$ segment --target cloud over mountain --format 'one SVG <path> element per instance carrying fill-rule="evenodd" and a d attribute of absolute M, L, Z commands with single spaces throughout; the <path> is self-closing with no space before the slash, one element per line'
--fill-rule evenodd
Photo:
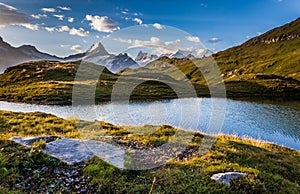
<path fill-rule="evenodd" d="M 82 52 L 82 49 L 80 45 L 73 45 L 73 47 L 72 45 L 70 49 L 75 51 L 78 52 Z"/>
<path fill-rule="evenodd" d="M 191 42 L 199 43 L 200 42 L 200 38 L 199 37 L 191 36 L 187 36 L 186 39 Z"/>

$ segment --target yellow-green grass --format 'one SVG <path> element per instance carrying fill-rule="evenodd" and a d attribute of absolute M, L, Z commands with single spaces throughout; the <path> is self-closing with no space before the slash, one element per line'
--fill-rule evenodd
<path fill-rule="evenodd" d="M 17 113 L 5 111 L 0 111 L 1 138 L 0 143 L 0 193 L 15 192 L 25 193 L 30 191 L 26 190 L 25 186 L 15 187 L 17 183 L 37 182 L 39 187 L 55 193 L 71 193 L 75 188 L 65 188 L 57 180 L 62 177 L 53 173 L 53 168 L 78 169 L 86 178 L 88 188 L 101 193 L 148 193 L 152 189 L 152 193 L 298 193 L 300 189 L 300 152 L 270 143 L 247 139 L 242 139 L 235 136 L 218 135 L 214 144 L 206 153 L 202 154 L 198 151 L 203 139 L 206 135 L 189 131 L 185 132 L 167 125 L 161 126 L 116 126 L 103 122 L 86 122 L 69 119 L 65 120 L 54 116 L 41 113 Z M 104 141 L 113 141 L 129 147 L 130 142 L 136 142 L 143 147 L 154 147 L 171 140 L 175 133 L 180 132 L 184 134 L 193 134 L 192 141 L 188 143 L 185 154 L 169 161 L 164 165 L 155 169 L 138 171 L 126 170 L 121 170 L 95 157 L 80 165 L 69 166 L 40 152 L 35 150 L 40 149 L 44 146 L 42 142 L 38 142 L 35 149 L 28 149 L 10 142 L 7 138 L 17 135 L 21 136 L 54 135 L 81 138 L 92 138 L 101 136 Z M 231 182 L 231 187 L 227 187 L 223 184 L 214 181 L 209 178 L 213 173 L 232 171 L 244 172 L 250 175 Z M 46 165 L 50 170 L 46 172 L 40 170 Z M 104 135 L 112 138 L 107 138 L 103 137 Z"/>

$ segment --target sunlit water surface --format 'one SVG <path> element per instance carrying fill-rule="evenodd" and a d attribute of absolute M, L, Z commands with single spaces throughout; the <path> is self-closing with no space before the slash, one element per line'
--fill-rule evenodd
<path fill-rule="evenodd" d="M 150 102 L 136 102 L 128 104 L 124 103 L 104 103 L 92 106 L 64 106 L 42 105 L 15 103 L 0 101 L 0 109 L 4 110 L 20 112 L 33 112 L 38 111 L 53 114 L 59 117 L 64 118 L 75 117 L 79 119 L 92 121 L 97 120 L 101 120 L 118 125 L 141 125 L 150 124 L 154 125 L 169 124 L 173 126 L 213 134 L 219 133 L 237 135 L 241 137 L 246 136 L 251 138 L 273 142 L 277 144 L 300 150 L 300 102 L 293 102 L 285 103 L 273 102 L 263 103 L 221 99 L 215 98 L 213 100 L 209 98 L 187 98 L 185 99 L 178 99 Z"/>

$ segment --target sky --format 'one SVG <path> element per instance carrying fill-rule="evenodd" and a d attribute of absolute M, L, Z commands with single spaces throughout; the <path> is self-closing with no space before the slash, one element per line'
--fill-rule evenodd
<path fill-rule="evenodd" d="M 0 36 L 7 42 L 14 46 L 26 44 L 34 45 L 38 50 L 59 56 L 65 56 L 85 51 L 100 40 L 110 53 L 116 53 L 141 45 L 157 44 L 162 47 L 171 47 L 175 49 L 187 50 L 198 47 L 204 47 L 215 52 L 238 45 L 253 37 L 279 26 L 294 20 L 300 17 L 300 0 L 175 0 L 58 0 L 0 0 Z M 157 48 L 156 52 L 167 52 Z"/>

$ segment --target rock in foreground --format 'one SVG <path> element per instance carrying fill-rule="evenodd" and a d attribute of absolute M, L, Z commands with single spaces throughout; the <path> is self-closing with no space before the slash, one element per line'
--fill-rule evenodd
<path fill-rule="evenodd" d="M 244 173 L 234 172 L 227 172 L 225 173 L 219 173 L 215 174 L 212 176 L 211 177 L 212 180 L 218 181 L 224 183 L 228 186 L 230 186 L 230 181 L 231 179 L 235 179 L 239 178 L 243 176 L 247 176 L 249 174 Z"/>

